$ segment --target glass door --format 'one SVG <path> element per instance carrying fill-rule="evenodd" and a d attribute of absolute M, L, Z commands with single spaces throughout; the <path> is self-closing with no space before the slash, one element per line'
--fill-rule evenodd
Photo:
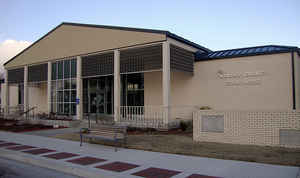
<path fill-rule="evenodd" d="M 111 76 L 107 76 L 109 77 L 102 77 L 95 79 L 90 79 L 88 82 L 89 88 L 88 86 L 88 91 L 89 103 L 88 101 L 89 107 L 89 111 L 90 113 L 107 114 L 112 114 L 113 108 L 112 110 L 113 102 L 113 90 L 113 80 L 112 82 L 113 77 Z"/>

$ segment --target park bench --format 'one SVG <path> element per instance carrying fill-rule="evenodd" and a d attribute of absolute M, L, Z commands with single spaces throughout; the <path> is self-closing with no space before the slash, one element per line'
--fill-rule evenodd
<path fill-rule="evenodd" d="M 121 147 L 122 142 L 125 146 L 127 139 L 127 127 L 125 126 L 105 125 L 100 125 L 92 124 L 94 125 L 90 128 L 84 128 L 80 129 L 80 146 L 82 146 L 82 142 L 84 138 L 95 139 L 97 139 L 107 141 L 113 141 L 115 144 L 115 151 L 117 151 L 117 143 L 119 142 Z"/>

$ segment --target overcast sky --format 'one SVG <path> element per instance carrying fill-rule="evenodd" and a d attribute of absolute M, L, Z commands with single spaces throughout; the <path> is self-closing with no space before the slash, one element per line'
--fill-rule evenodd
<path fill-rule="evenodd" d="M 128 1 L 124 0 L 116 1 L 85 0 L 81 1 L 71 0 L 19 0 L 2 0 L 0 6 L 0 60 L 0 64 L 12 57 L 21 50 L 38 39 L 63 21 L 68 22 L 87 23 L 96 24 L 158 29 L 167 30 L 213 50 L 227 49 L 270 44 L 300 46 L 300 0 L 200 0 L 191 1 L 185 0 L 162 0 L 152 1 L 132 0 Z"/>

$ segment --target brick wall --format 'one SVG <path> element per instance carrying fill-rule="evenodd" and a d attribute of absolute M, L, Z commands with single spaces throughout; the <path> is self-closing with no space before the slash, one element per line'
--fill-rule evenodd
<path fill-rule="evenodd" d="M 196 141 L 218 142 L 240 144 L 263 145 L 290 147 L 300 147 L 300 110 L 282 111 L 215 111 L 212 110 L 208 111 L 197 111 L 193 113 L 193 139 Z"/>

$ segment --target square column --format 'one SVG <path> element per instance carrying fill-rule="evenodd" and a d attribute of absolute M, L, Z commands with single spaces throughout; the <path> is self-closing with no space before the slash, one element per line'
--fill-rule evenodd
<path fill-rule="evenodd" d="M 162 81 L 163 99 L 163 107 L 165 112 L 164 123 L 164 124 L 168 124 L 169 123 L 170 115 L 170 76 L 170 45 L 168 41 L 164 42 L 163 43 L 163 48 L 162 55 L 163 59 L 162 60 L 163 64 Z"/>
<path fill-rule="evenodd" d="M 4 96 L 2 101 L 3 101 L 4 110 L 5 114 L 8 114 L 9 112 L 9 90 L 8 77 L 8 73 L 6 69 L 5 72 L 5 83 L 2 85 L 4 85 L 3 88 L 5 89 L 0 92 L 4 92 Z"/>
<path fill-rule="evenodd" d="M 119 121 L 120 109 L 120 51 L 118 50 L 114 50 L 114 120 L 115 122 Z"/>
<path fill-rule="evenodd" d="M 77 66 L 76 83 L 77 88 L 76 93 L 76 115 L 78 120 L 81 119 L 83 119 L 83 98 L 82 85 L 81 70 L 82 58 L 79 56 L 77 56 Z"/>
<path fill-rule="evenodd" d="M 28 66 L 24 66 L 24 112 L 28 110 L 29 108 L 29 106 L 28 103 L 29 105 L 28 98 L 29 100 L 28 95 Z"/>
<path fill-rule="evenodd" d="M 47 108 L 48 114 L 52 113 L 51 112 L 51 85 L 52 83 L 51 84 L 52 77 L 51 79 L 52 75 L 51 76 L 52 72 L 52 66 L 51 62 L 48 62 L 48 71 L 47 86 L 47 105 L 48 103 Z"/>

